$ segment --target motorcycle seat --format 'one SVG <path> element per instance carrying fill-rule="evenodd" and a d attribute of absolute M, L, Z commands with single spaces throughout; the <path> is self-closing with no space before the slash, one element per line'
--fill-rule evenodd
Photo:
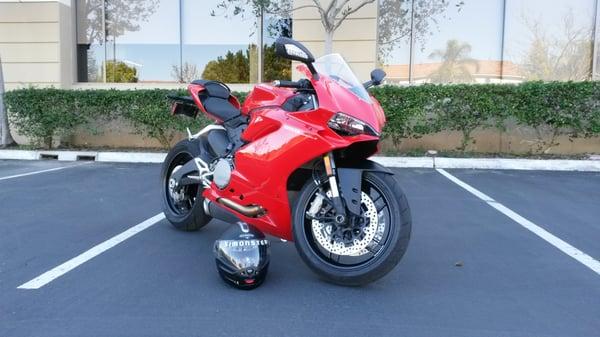
<path fill-rule="evenodd" d="M 202 104 L 207 112 L 224 122 L 235 118 L 241 115 L 240 110 L 235 107 L 229 100 L 231 92 L 228 86 L 221 82 L 208 80 L 196 80 L 191 83 L 201 85 L 206 89 L 199 94 L 199 97 Z"/>

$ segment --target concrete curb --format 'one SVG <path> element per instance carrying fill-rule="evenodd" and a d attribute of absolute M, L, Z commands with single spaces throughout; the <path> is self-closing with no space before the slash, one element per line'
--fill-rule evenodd
<path fill-rule="evenodd" d="M 562 171 L 581 171 L 600 172 L 600 160 L 569 160 L 555 159 L 547 160 L 500 158 L 457 158 L 435 157 L 383 157 L 375 156 L 373 160 L 385 166 L 403 168 L 435 168 L 454 169 L 458 168 L 479 169 L 539 170 Z M 167 153 L 137 152 L 87 151 L 40 151 L 18 150 L 0 150 L 0 159 L 34 160 L 45 159 L 55 159 L 61 161 L 86 161 L 140 163 L 162 163 Z"/>
<path fill-rule="evenodd" d="M 167 153 L 139 152 L 123 152 L 101 151 L 53 151 L 19 150 L 0 150 L 0 159 L 32 160 L 49 159 L 53 159 L 61 161 L 81 161 L 116 162 L 139 163 L 161 163 L 164 159 Z"/>
<path fill-rule="evenodd" d="M 512 170 L 536 170 L 559 171 L 579 171 L 600 172 L 600 160 L 574 160 L 552 159 L 548 160 L 530 159 L 496 158 L 457 158 L 435 157 L 372 157 L 373 160 L 385 166 L 392 167 L 434 168 L 451 169 L 489 169 Z"/>

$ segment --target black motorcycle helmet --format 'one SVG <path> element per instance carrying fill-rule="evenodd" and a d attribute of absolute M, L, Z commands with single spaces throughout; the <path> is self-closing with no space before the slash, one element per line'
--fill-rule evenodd
<path fill-rule="evenodd" d="M 233 286 L 240 289 L 253 289 L 261 285 L 265 278 L 268 270 L 270 254 L 269 250 L 270 246 L 263 233 L 245 223 L 239 222 L 224 233 L 221 238 L 215 241 L 214 251 L 216 260 L 217 269 L 222 279 Z"/>

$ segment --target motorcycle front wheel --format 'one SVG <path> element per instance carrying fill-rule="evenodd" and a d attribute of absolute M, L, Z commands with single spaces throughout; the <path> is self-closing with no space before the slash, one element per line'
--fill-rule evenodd
<path fill-rule="evenodd" d="M 295 244 L 300 256 L 311 269 L 324 279 L 330 282 L 347 286 L 359 286 L 375 281 L 387 274 L 397 265 L 406 251 L 410 237 L 412 223 L 410 209 L 404 193 L 393 175 L 380 172 L 365 172 L 362 179 L 360 215 L 352 215 L 348 212 L 349 217 L 345 224 L 340 225 L 335 222 L 335 214 L 327 181 L 317 184 L 310 179 L 301 190 L 294 208 L 293 231 Z"/>

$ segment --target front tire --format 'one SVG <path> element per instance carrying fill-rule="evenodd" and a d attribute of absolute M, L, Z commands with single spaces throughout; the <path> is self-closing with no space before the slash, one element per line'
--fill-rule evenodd
<path fill-rule="evenodd" d="M 163 205 L 163 211 L 166 217 L 175 228 L 185 231 L 196 231 L 210 222 L 211 217 L 204 212 L 204 199 L 202 195 L 203 189 L 201 184 L 195 185 L 188 185 L 177 191 L 176 195 L 170 191 L 170 178 L 174 171 L 190 160 L 200 155 L 200 147 L 197 141 L 191 141 L 186 139 L 176 144 L 169 152 L 163 164 L 161 175 L 161 181 Z"/>
<path fill-rule="evenodd" d="M 398 263 L 406 251 L 410 237 L 412 223 L 410 209 L 404 193 L 396 180 L 392 175 L 380 172 L 364 172 L 362 182 L 361 217 L 364 211 L 364 223 L 359 237 L 352 237 L 343 244 L 335 240 L 341 240 L 336 227 L 307 217 L 307 211 L 317 197 L 317 192 L 323 195 L 327 188 L 327 182 L 318 186 L 310 179 L 302 189 L 295 205 L 293 215 L 293 232 L 295 244 L 300 256 L 311 269 L 327 281 L 346 286 L 359 286 L 375 281 L 390 272 Z M 331 218 L 331 214 L 322 209 L 323 218 Z M 360 240 L 370 240 L 365 242 Z"/>

